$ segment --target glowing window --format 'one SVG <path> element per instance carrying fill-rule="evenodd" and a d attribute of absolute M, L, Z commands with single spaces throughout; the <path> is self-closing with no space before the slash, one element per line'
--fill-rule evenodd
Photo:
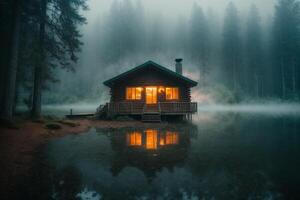
<path fill-rule="evenodd" d="M 143 88 L 141 87 L 127 87 L 126 90 L 126 99 L 129 100 L 141 100 L 142 98 L 142 92 Z"/>
<path fill-rule="evenodd" d="M 157 87 L 146 87 L 146 103 L 149 104 L 156 104 L 157 102 Z"/>
<path fill-rule="evenodd" d="M 146 130 L 146 149 L 157 149 L 157 144 L 158 134 L 157 130 L 152 130 L 148 129 L 150 130 Z"/>
<path fill-rule="evenodd" d="M 141 146 L 142 144 L 142 134 L 139 132 L 131 132 L 133 133 L 128 133 L 127 136 L 127 142 L 128 146 Z"/>
<path fill-rule="evenodd" d="M 167 87 L 166 90 L 166 99 L 169 100 L 177 100 L 179 96 L 179 89 L 176 87 L 170 88 L 172 87 Z"/>

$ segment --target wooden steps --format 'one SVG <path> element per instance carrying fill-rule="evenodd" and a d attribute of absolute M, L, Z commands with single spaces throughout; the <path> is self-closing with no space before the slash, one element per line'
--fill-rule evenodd
<path fill-rule="evenodd" d="M 157 104 L 151 104 L 149 105 L 145 104 L 145 106 L 143 110 L 142 119 L 143 122 L 161 122 L 161 115 L 159 107 Z"/>

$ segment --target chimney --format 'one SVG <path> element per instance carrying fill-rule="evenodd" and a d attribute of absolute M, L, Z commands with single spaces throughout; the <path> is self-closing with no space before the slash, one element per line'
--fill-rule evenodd
<path fill-rule="evenodd" d="M 175 69 L 176 73 L 183 75 L 182 74 L 182 63 L 183 59 L 179 58 L 177 59 L 175 59 L 176 64 L 175 65 Z"/>

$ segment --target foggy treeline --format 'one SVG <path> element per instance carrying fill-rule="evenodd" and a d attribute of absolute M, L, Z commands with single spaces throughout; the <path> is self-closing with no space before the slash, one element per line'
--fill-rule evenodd
<path fill-rule="evenodd" d="M 103 81 L 128 69 L 151 59 L 160 64 L 172 67 L 175 58 L 180 57 L 184 59 L 184 74 L 198 81 L 199 85 L 195 90 L 204 93 L 219 93 L 220 99 L 230 103 L 245 99 L 276 98 L 298 100 L 300 92 L 300 79 L 299 75 L 300 60 L 299 56 L 300 50 L 300 0 L 279 0 L 275 1 L 273 14 L 263 20 L 261 8 L 253 4 L 247 9 L 247 14 L 241 13 L 235 1 L 228 3 L 222 15 L 212 7 L 208 9 L 200 3 L 195 2 L 192 7 L 191 12 L 186 15 L 176 16 L 176 20 L 170 21 L 160 12 L 148 13 L 143 1 L 125 0 L 111 1 L 110 9 L 100 14 L 89 30 L 85 31 L 82 25 L 86 22 L 84 14 L 87 7 L 85 0 L 14 0 L 1 3 L 1 14 L 0 18 L 1 36 L 5 50 L 1 54 L 1 73 L 1 110 L 8 113 L 7 104 L 11 108 L 15 108 L 16 102 L 27 105 L 38 116 L 41 108 L 42 91 L 44 91 L 43 103 L 70 103 L 92 99 L 96 100 L 109 98 L 108 93 L 102 85 Z M 16 79 L 10 75 L 17 71 Z M 82 42 L 85 42 L 80 53 Z"/>
<path fill-rule="evenodd" d="M 246 13 L 241 13 L 237 5 L 230 1 L 225 7 L 224 13 L 221 14 L 213 8 L 205 8 L 199 3 L 194 3 L 190 13 L 176 16 L 174 21 L 170 20 L 160 12 L 148 11 L 142 1 L 112 1 L 109 9 L 97 19 L 88 31 L 89 35 L 85 40 L 86 44 L 81 55 L 82 59 L 78 69 L 80 73 L 74 74 L 70 79 L 63 81 L 62 85 L 54 88 L 60 92 L 56 95 L 67 94 L 65 101 L 88 98 L 97 99 L 101 97 L 108 98 L 108 93 L 98 92 L 104 90 L 103 81 L 146 61 L 151 59 L 174 70 L 174 58 L 179 57 L 184 58 L 184 73 L 199 82 L 198 90 L 204 93 L 219 93 L 219 98 L 225 101 L 234 102 L 245 99 L 275 98 L 290 99 L 298 99 L 300 87 L 299 73 L 300 61 L 298 57 L 300 51 L 299 40 L 300 32 L 299 28 L 300 16 L 299 0 L 278 0 L 269 6 L 274 8 L 273 14 L 263 19 L 264 9 L 253 4 L 248 7 Z M 48 99 L 50 103 L 56 99 L 53 95 L 49 95 L 55 99 Z"/>

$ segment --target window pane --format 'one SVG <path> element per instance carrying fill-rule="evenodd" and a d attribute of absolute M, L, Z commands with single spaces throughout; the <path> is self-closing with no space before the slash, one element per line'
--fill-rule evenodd
<path fill-rule="evenodd" d="M 129 100 L 140 100 L 142 97 L 142 92 L 143 88 L 141 87 L 129 87 L 127 88 L 126 89 L 126 99 Z"/>
<path fill-rule="evenodd" d="M 153 94 L 152 101 L 153 103 L 157 103 L 157 88 L 155 87 L 153 87 Z"/>
<path fill-rule="evenodd" d="M 174 87 L 175 88 L 166 88 L 166 99 L 169 100 L 177 100 L 179 97 L 179 89 Z"/>
<path fill-rule="evenodd" d="M 172 100 L 172 94 L 171 90 L 172 92 L 171 88 L 166 88 L 166 99 L 170 100 L 171 98 Z"/>
<path fill-rule="evenodd" d="M 135 97 L 135 88 L 132 88 L 132 94 L 131 99 L 133 99 L 134 101 Z"/>
<path fill-rule="evenodd" d="M 141 87 L 137 87 L 136 89 L 136 93 L 134 94 L 136 94 L 135 99 L 140 100 L 142 96 L 141 92 L 142 94 L 142 88 Z"/>
<path fill-rule="evenodd" d="M 178 95 L 179 97 L 178 92 L 178 88 L 173 88 L 173 99 L 178 99 Z"/>

